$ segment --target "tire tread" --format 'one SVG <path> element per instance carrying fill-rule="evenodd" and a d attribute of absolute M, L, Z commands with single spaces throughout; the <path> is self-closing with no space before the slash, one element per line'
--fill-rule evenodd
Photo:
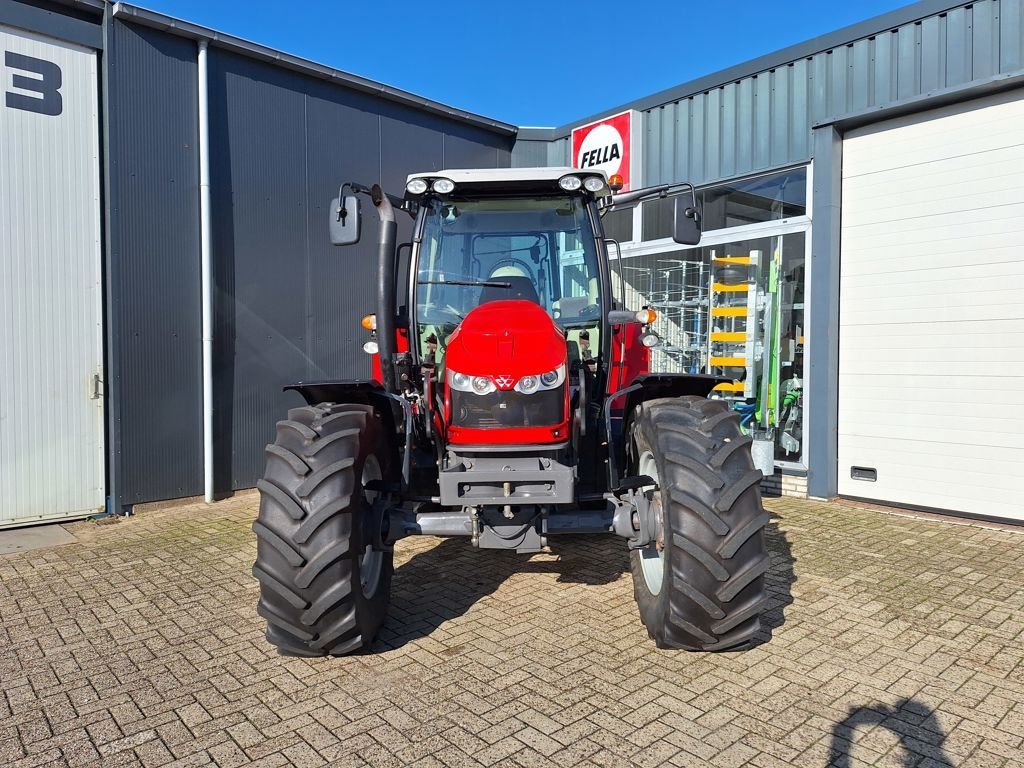
<path fill-rule="evenodd" d="M 308 657 L 354 653 L 371 643 L 386 615 L 393 563 L 391 555 L 386 552 L 377 591 L 365 596 L 359 576 L 363 541 L 361 510 L 366 509 L 360 479 L 367 456 L 376 455 L 386 476 L 387 461 L 384 450 L 388 436 L 383 433 L 380 419 L 370 405 L 328 403 L 290 409 L 287 419 L 278 422 L 275 442 L 266 447 L 266 475 L 256 484 L 261 496 L 260 513 L 253 525 L 257 543 L 257 556 L 253 571 L 261 590 L 256 612 L 267 621 L 267 639 L 281 654 Z"/>
<path fill-rule="evenodd" d="M 751 438 L 741 432 L 738 415 L 722 401 L 688 397 L 655 399 L 643 403 L 635 414 L 634 436 L 653 453 L 659 470 L 665 526 L 666 570 L 660 594 L 652 595 L 647 587 L 638 551 L 631 558 L 636 597 L 648 632 L 660 647 L 725 652 L 749 645 L 758 635 L 761 615 L 768 600 L 764 579 L 772 563 L 765 547 L 763 531 L 770 518 L 763 509 L 758 484 L 763 475 L 754 469 L 750 452 Z M 632 456 L 640 456 L 640 443 L 630 447 Z"/>

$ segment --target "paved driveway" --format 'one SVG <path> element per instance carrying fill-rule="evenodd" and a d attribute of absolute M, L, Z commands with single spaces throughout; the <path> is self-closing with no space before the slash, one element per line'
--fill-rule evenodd
<path fill-rule="evenodd" d="M 635 611 L 624 546 L 614 538 L 557 539 L 553 553 L 528 557 L 474 550 L 463 540 L 414 539 L 400 543 L 390 618 L 373 654 L 334 660 L 281 659 L 263 640 L 252 577 L 254 496 L 148 514 L 110 525 L 69 525 L 79 543 L 0 557 L 0 766 L 105 765 L 370 765 L 379 766 L 546 765 L 841 766 L 1024 766 L 1024 534 L 895 516 L 856 507 L 788 500 L 770 500 L 773 606 L 759 646 L 747 652 L 715 655 L 657 651 L 648 640 Z"/>

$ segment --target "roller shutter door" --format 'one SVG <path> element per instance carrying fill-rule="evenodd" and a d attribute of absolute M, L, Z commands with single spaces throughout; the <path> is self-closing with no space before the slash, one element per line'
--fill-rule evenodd
<path fill-rule="evenodd" d="M 838 493 L 899 504 L 1024 521 L 1024 93 L 1017 91 L 873 125 L 847 134 L 843 149 L 838 458 Z"/>

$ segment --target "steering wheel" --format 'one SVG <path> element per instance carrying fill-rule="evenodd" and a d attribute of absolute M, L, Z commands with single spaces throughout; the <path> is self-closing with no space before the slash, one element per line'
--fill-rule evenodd
<path fill-rule="evenodd" d="M 424 305 L 423 310 L 420 314 L 420 322 L 434 325 L 449 324 L 459 325 L 464 318 L 457 310 L 449 305 L 442 306 L 438 305 Z M 444 318 L 438 321 L 435 317 L 436 314 Z"/>

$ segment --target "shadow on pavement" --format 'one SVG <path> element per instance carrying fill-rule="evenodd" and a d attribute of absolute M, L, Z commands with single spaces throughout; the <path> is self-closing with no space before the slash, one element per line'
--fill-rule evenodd
<path fill-rule="evenodd" d="M 408 561 L 396 568 L 392 583 L 391 608 L 378 641 L 396 648 L 416 639 L 428 636 L 447 620 L 463 615 L 479 600 L 495 592 L 506 579 L 517 574 L 543 573 L 556 574 L 558 583 L 597 585 L 611 584 L 629 571 L 628 551 L 619 537 L 603 535 L 551 536 L 549 557 L 529 559 L 528 555 L 508 551 L 475 549 L 465 537 L 445 539 L 431 549 L 417 553 Z"/>
<path fill-rule="evenodd" d="M 853 764 L 851 753 L 855 747 L 854 738 L 858 728 L 880 726 L 888 730 L 899 739 L 902 750 L 900 765 L 909 768 L 920 764 L 923 759 L 930 766 L 946 766 L 950 768 L 954 765 L 942 747 L 946 735 L 937 720 L 934 710 L 915 699 L 903 699 L 893 707 L 882 704 L 851 708 L 845 720 L 834 726 L 832 733 L 830 763 L 835 768 L 850 768 Z"/>
<path fill-rule="evenodd" d="M 774 513 L 765 530 L 766 545 L 771 559 L 770 568 L 765 578 L 765 585 L 769 595 L 768 607 L 761 619 L 761 630 L 752 644 L 755 647 L 770 642 L 774 631 L 785 623 L 785 610 L 793 603 L 792 586 L 797 579 L 794 568 L 795 560 L 790 543 L 785 534 L 778 526 L 778 515 Z"/>
<path fill-rule="evenodd" d="M 463 615 L 478 601 L 496 591 L 505 580 L 516 574 L 541 573 L 556 574 L 558 583 L 602 586 L 615 582 L 629 572 L 629 553 L 622 538 L 606 535 L 549 536 L 550 551 L 547 557 L 533 558 L 508 551 L 474 549 L 466 537 L 444 539 L 436 547 L 414 554 L 412 558 L 396 568 L 392 584 L 391 608 L 378 642 L 395 648 L 433 633 L 443 622 Z M 791 588 L 796 579 L 790 543 L 773 519 L 766 528 L 766 543 L 771 556 L 771 567 L 766 577 L 769 600 L 767 611 L 762 617 L 762 627 L 754 642 L 754 646 L 769 642 L 775 629 L 784 624 L 786 608 L 793 603 Z"/>

